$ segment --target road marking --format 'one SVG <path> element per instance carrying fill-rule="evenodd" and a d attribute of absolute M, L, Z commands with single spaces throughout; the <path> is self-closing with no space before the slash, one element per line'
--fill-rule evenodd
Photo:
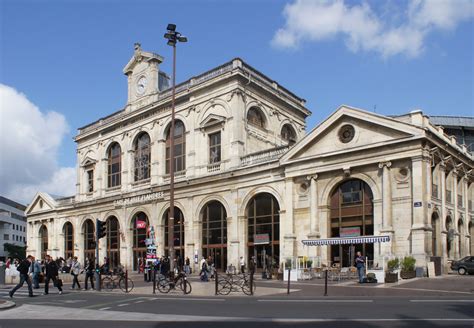
<path fill-rule="evenodd" d="M 158 298 L 153 298 L 153 300 L 174 300 L 193 301 L 212 301 L 221 302 L 226 300 L 224 299 L 204 298 L 193 298 L 175 297 L 156 297 Z"/>
<path fill-rule="evenodd" d="M 106 307 L 98 309 L 100 311 L 111 309 L 111 307 Z"/>
<path fill-rule="evenodd" d="M 121 307 L 131 305 L 128 303 L 122 303 L 124 304 L 119 304 L 116 306 Z"/>
<path fill-rule="evenodd" d="M 467 303 L 474 302 L 474 300 L 447 300 L 438 299 L 434 300 L 410 300 L 410 302 L 421 302 L 419 303 L 426 302 L 431 302 L 448 303 L 456 302 L 463 303 Z"/>
<path fill-rule="evenodd" d="M 133 303 L 135 303 L 136 304 L 146 302 L 144 300 L 140 300 Z"/>
<path fill-rule="evenodd" d="M 261 302 L 289 302 L 318 303 L 371 303 L 374 301 L 372 300 L 299 300 L 291 299 L 293 300 L 281 299 L 259 299 L 256 301 Z"/>

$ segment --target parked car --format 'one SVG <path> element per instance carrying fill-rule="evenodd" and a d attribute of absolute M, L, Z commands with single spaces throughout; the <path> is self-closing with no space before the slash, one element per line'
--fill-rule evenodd
<path fill-rule="evenodd" d="M 451 268 L 453 271 L 457 271 L 460 275 L 464 275 L 468 273 L 470 274 L 474 274 L 474 256 L 468 256 L 458 261 L 453 261 L 451 264 Z"/>

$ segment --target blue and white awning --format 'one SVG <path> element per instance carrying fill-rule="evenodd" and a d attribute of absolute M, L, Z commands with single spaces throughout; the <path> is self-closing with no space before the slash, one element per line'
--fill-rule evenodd
<path fill-rule="evenodd" d="M 329 245 L 352 244 L 377 243 L 388 242 L 390 241 L 390 236 L 358 236 L 360 237 L 337 238 L 321 239 L 307 240 L 303 240 L 302 243 L 306 246 L 316 246 Z"/>

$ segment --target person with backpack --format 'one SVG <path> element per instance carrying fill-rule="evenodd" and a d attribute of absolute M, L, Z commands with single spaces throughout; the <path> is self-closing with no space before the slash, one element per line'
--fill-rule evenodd
<path fill-rule="evenodd" d="M 25 281 L 27 282 L 28 287 L 29 297 L 34 297 L 33 292 L 31 280 L 30 281 L 29 274 L 30 270 L 33 260 L 34 262 L 34 257 L 30 255 L 18 265 L 17 270 L 20 274 L 20 280 L 19 282 L 9 293 L 10 298 L 12 298 L 15 292 L 24 285 Z"/>
<path fill-rule="evenodd" d="M 80 284 L 78 279 L 78 275 L 79 275 L 81 270 L 81 266 L 78 260 L 77 256 L 74 256 L 72 263 L 71 261 L 70 272 L 72 276 L 73 274 L 73 283 L 71 289 L 75 289 L 76 284 L 77 282 L 78 289 L 81 289 Z"/>
<path fill-rule="evenodd" d="M 59 272 L 58 274 L 59 268 L 57 264 L 52 258 L 50 255 L 46 255 L 45 272 L 45 289 L 43 294 L 48 296 L 49 288 L 49 283 L 51 279 L 53 281 L 53 285 L 58 288 L 59 292 L 59 294 L 62 294 L 62 280 L 58 278 Z"/>

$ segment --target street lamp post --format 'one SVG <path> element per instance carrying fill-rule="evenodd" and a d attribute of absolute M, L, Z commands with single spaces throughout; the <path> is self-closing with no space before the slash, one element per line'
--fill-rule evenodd
<path fill-rule="evenodd" d="M 176 75 L 176 46 L 177 42 L 187 42 L 187 38 L 176 31 L 176 24 L 168 24 L 167 31 L 164 36 L 168 40 L 167 44 L 173 47 L 173 61 L 172 84 L 172 101 L 171 116 L 170 139 L 170 170 L 169 168 L 170 176 L 170 206 L 168 216 L 168 245 L 170 261 L 170 269 L 172 273 L 174 269 L 174 260 L 175 256 L 174 251 L 174 173 L 175 169 L 174 150 L 175 142 L 174 144 L 175 132 L 175 97 Z"/>

